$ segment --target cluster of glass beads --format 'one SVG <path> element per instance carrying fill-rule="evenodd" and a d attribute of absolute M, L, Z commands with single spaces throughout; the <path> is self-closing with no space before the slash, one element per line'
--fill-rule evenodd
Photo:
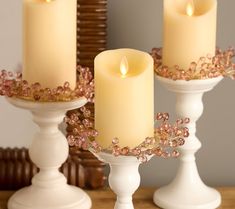
<path fill-rule="evenodd" d="M 141 162 L 146 162 L 150 156 L 154 155 L 165 158 L 178 157 L 179 155 L 177 148 L 185 143 L 185 138 L 189 136 L 189 129 L 184 126 L 190 122 L 189 118 L 183 119 L 179 119 L 173 124 L 169 123 L 169 113 L 158 113 L 156 116 L 156 122 L 161 123 L 155 129 L 154 137 L 147 137 L 141 144 L 134 148 L 124 147 L 119 146 L 119 139 L 115 138 L 111 140 L 111 145 L 107 148 L 102 148 L 99 144 L 94 138 L 99 134 L 94 128 L 94 119 L 90 110 L 85 107 L 83 107 L 69 115 L 65 118 L 65 122 L 72 126 L 72 131 L 67 137 L 69 145 L 84 149 L 89 150 L 95 153 L 104 152 L 111 153 L 115 156 L 135 156 Z"/>
<path fill-rule="evenodd" d="M 90 102 L 93 98 L 94 90 L 94 83 L 92 74 L 88 68 L 84 68 L 78 65 L 77 69 L 77 73 L 78 77 L 76 87 L 75 89 L 71 89 L 69 82 L 65 82 L 63 86 L 59 86 L 56 88 L 51 89 L 49 88 L 42 88 L 40 83 L 35 83 L 31 85 L 25 80 L 22 80 L 22 74 L 17 72 L 9 72 L 5 70 L 0 70 L 0 95 L 2 96 L 22 98 L 23 99 L 42 102 L 50 102 L 69 101 L 85 96 Z"/>
<path fill-rule="evenodd" d="M 235 56 L 235 52 L 234 48 L 230 48 L 224 51 L 220 49 L 216 49 L 216 56 L 212 57 L 208 55 L 207 57 L 202 57 L 196 62 L 192 62 L 187 70 L 183 69 L 176 65 L 171 68 L 167 66 L 162 65 L 162 48 L 152 48 L 151 54 L 154 60 L 154 65 L 155 73 L 159 76 L 175 80 L 184 80 L 207 79 L 214 78 L 220 76 L 229 77 L 235 80 L 235 65 L 231 59 Z"/>

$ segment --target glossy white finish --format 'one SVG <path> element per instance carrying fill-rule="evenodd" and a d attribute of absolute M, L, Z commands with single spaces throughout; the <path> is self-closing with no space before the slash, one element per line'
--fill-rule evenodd
<path fill-rule="evenodd" d="M 182 80 L 175 81 L 157 76 L 158 81 L 170 91 L 174 92 L 176 95 L 176 112 L 178 116 L 183 118 L 188 117 L 190 118 L 190 123 L 188 126 L 190 134 L 189 138 L 186 139 L 186 143 L 180 149 L 181 155 L 179 168 L 175 178 L 170 184 L 157 190 L 154 195 L 154 203 L 163 208 L 168 209 L 213 209 L 218 207 L 221 203 L 221 195 L 214 189 L 206 186 L 200 178 L 196 164 L 195 158 L 195 154 L 201 147 L 201 143 L 196 136 L 196 121 L 199 119 L 203 112 L 203 106 L 202 97 L 204 93 L 213 89 L 223 78 L 221 77 L 211 79 L 186 81 Z"/>
<path fill-rule="evenodd" d="M 33 141 L 29 149 L 29 154 L 32 161 L 40 168 L 40 172 L 33 177 L 31 186 L 23 188 L 15 193 L 10 199 L 8 203 L 8 209 L 84 209 L 91 209 L 91 201 L 87 194 L 79 188 L 73 186 L 69 186 L 64 175 L 57 170 L 64 163 L 68 156 L 68 144 L 65 137 L 58 128 L 58 125 L 62 122 L 66 112 L 72 109 L 78 108 L 86 104 L 87 100 L 84 98 L 69 102 L 36 102 L 13 98 L 6 99 L 13 105 L 20 108 L 26 109 L 31 111 L 33 116 L 33 121 L 40 127 L 40 131 L 36 133 Z"/>
<path fill-rule="evenodd" d="M 116 157 L 111 154 L 103 153 L 98 153 L 100 154 L 95 154 L 100 160 L 104 162 L 109 164 L 110 168 L 109 180 L 109 184 L 111 188 L 117 196 L 117 198 L 114 209 L 134 209 L 133 203 L 132 200 L 132 196 L 134 193 L 138 188 L 140 184 L 140 178 L 139 171 L 138 169 L 140 164 L 139 160 L 135 157 L 131 156 L 120 156 Z"/>

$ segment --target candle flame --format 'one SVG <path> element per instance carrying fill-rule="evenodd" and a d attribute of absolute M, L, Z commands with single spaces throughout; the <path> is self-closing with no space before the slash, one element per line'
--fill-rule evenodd
<path fill-rule="evenodd" d="M 125 77 L 127 73 L 129 68 L 128 63 L 128 61 L 126 57 L 124 56 L 121 61 L 120 66 L 120 70 L 123 78 L 124 77 Z"/>
<path fill-rule="evenodd" d="M 50 3 L 52 1 L 50 0 L 44 0 L 48 3 Z"/>
<path fill-rule="evenodd" d="M 195 1 L 191 0 L 187 3 L 186 10 L 187 15 L 191 17 L 192 16 L 193 16 L 195 8 L 194 3 L 194 2 Z"/>

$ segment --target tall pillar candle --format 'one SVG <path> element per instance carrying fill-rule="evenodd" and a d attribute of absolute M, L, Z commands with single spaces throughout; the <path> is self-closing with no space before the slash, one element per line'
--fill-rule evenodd
<path fill-rule="evenodd" d="M 149 54 L 139 51 L 131 49 L 119 49 L 102 52 L 95 59 L 95 127 L 99 134 L 96 140 L 105 148 L 111 145 L 113 138 L 117 137 L 119 140 L 119 145 L 123 147 L 128 146 L 132 148 L 140 144 L 147 137 L 153 136 L 154 132 L 154 92 L 153 77 L 154 73 L 153 68 L 153 60 Z"/>
<path fill-rule="evenodd" d="M 32 83 L 39 82 L 44 87 L 54 88 L 58 86 L 62 86 L 67 80 L 70 84 L 71 88 L 75 88 L 76 80 L 76 8 L 77 0 L 23 0 L 23 78 L 32 84 Z"/>
<path fill-rule="evenodd" d="M 217 0 L 164 0 L 164 24 L 163 47 L 163 64 L 172 67 L 177 65 L 181 68 L 187 70 L 192 62 L 197 62 L 201 57 L 211 55 L 209 56 L 214 56 L 216 48 L 216 26 Z"/>

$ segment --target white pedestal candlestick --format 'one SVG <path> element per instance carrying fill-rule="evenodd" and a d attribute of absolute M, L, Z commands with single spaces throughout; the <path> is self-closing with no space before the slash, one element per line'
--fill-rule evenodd
<path fill-rule="evenodd" d="M 76 187 L 67 185 L 65 176 L 57 170 L 68 156 L 68 144 L 64 135 L 59 131 L 58 126 L 63 120 L 66 111 L 81 107 L 87 102 L 85 98 L 82 98 L 75 101 L 67 102 L 34 102 L 12 98 L 8 98 L 8 101 L 15 106 L 21 108 L 30 110 L 33 116 L 33 120 L 40 128 L 39 132 L 35 135 L 34 141 L 29 149 L 29 154 L 32 161 L 40 168 L 40 172 L 33 177 L 31 186 L 23 188 L 15 193 L 10 199 L 8 203 L 8 209 L 83 209 L 87 209 L 91 208 L 91 200 L 85 192 Z"/>
<path fill-rule="evenodd" d="M 138 188 L 140 184 L 140 177 L 138 169 L 140 164 L 139 160 L 136 157 L 132 156 L 120 156 L 116 157 L 111 154 L 103 153 L 98 153 L 100 154 L 95 154 L 100 160 L 104 162 L 109 164 L 110 168 L 109 180 L 109 184 L 111 188 L 117 196 L 117 198 L 114 209 L 134 209 L 133 203 L 132 200 L 132 196 L 134 193 Z"/>
<path fill-rule="evenodd" d="M 202 181 L 198 172 L 195 160 L 195 153 L 201 148 L 201 143 L 195 135 L 196 131 L 196 121 L 199 119 L 203 112 L 203 104 L 202 99 L 203 93 L 210 91 L 223 79 L 221 77 L 203 80 L 194 80 L 188 81 L 180 80 L 174 81 L 170 79 L 163 78 L 158 76 L 157 78 L 161 83 L 164 86 L 169 90 L 175 93 L 177 98 L 176 105 L 176 111 L 179 116 L 183 118 L 188 117 L 191 121 L 188 126 L 190 134 L 189 138 L 187 138 L 185 144 L 180 149 L 181 155 L 179 169 L 175 179 L 168 185 L 156 191 L 154 195 L 154 203 L 163 208 L 168 209 L 213 209 L 218 207 L 221 203 L 221 195 L 214 189 L 207 187 Z"/>

